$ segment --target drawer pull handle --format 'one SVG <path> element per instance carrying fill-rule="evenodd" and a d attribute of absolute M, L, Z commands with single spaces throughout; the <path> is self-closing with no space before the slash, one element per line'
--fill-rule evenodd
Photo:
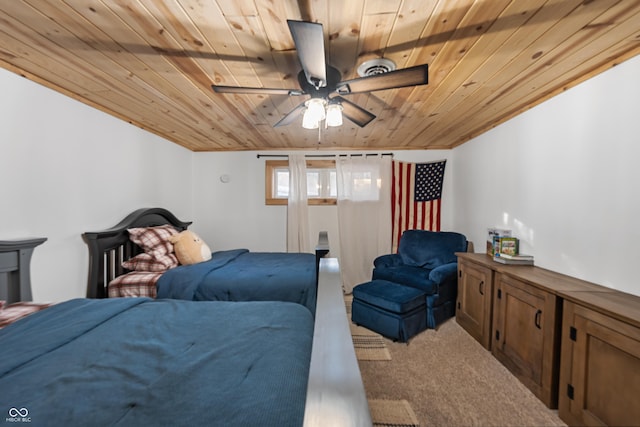
<path fill-rule="evenodd" d="M 479 291 L 480 295 L 484 295 L 484 291 L 483 287 L 484 285 L 484 281 L 480 281 L 479 286 Z"/>
<path fill-rule="evenodd" d="M 535 321 L 535 326 L 539 329 L 541 329 L 541 320 L 542 310 L 537 310 L 536 315 L 535 313 L 535 318 L 534 323 Z"/>

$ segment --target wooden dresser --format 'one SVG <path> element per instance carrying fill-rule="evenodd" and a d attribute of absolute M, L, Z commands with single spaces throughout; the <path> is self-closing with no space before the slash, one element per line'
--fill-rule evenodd
<path fill-rule="evenodd" d="M 35 248 L 46 241 L 46 238 L 29 238 L 17 240 L 0 240 L 0 300 L 4 300 L 10 303 L 21 301 L 32 301 L 31 286 L 30 264 L 32 255 Z"/>
<path fill-rule="evenodd" d="M 539 398 L 550 408 L 558 407 L 561 418 L 570 425 L 608 425 L 640 424 L 640 405 L 635 404 L 640 392 L 640 298 L 578 279 L 534 266 L 513 266 L 496 263 L 486 254 L 458 253 L 458 294 L 456 321 L 487 349 Z"/>

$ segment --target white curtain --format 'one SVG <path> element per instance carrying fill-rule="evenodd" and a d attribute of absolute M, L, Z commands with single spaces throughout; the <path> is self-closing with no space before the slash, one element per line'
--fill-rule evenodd
<path fill-rule="evenodd" d="M 337 203 L 340 249 L 340 266 L 344 290 L 348 295 L 356 285 L 371 280 L 373 261 L 377 256 L 390 253 L 391 247 L 391 205 L 390 201 L 391 177 L 391 158 L 387 156 L 357 156 L 338 157 L 336 161 L 338 196 Z"/>
<path fill-rule="evenodd" d="M 311 252 L 309 234 L 308 207 L 307 200 L 307 181 L 306 164 L 305 155 L 289 155 L 289 189 L 287 213 L 287 252 Z"/>

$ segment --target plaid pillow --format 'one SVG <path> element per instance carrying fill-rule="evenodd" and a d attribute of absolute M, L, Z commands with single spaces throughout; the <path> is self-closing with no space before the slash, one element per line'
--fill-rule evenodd
<path fill-rule="evenodd" d="M 177 230 L 169 225 L 163 225 L 163 226 L 140 228 L 134 228 L 128 229 L 131 241 L 138 245 L 147 253 L 156 256 L 161 256 L 173 253 L 174 249 L 173 244 L 168 240 L 171 235 L 177 234 Z"/>
<path fill-rule="evenodd" d="M 115 297 L 148 297 L 155 298 L 157 294 L 156 285 L 157 280 L 161 277 L 162 272 L 148 272 L 134 271 L 129 273 L 119 276 L 110 282 L 108 286 L 108 295 L 110 298 Z"/>
<path fill-rule="evenodd" d="M 0 328 L 4 327 L 24 317 L 53 305 L 52 303 L 19 302 L 10 304 L 0 310 Z M 3 305 L 6 302 L 2 301 Z"/>
<path fill-rule="evenodd" d="M 172 253 L 166 255 L 156 256 L 146 253 L 141 253 L 122 263 L 122 267 L 128 270 L 134 271 L 138 271 L 161 272 L 176 267 L 179 263 L 176 255 Z"/>

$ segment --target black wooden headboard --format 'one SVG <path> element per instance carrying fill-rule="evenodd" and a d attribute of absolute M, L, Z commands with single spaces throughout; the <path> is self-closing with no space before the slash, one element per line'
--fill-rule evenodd
<path fill-rule="evenodd" d="M 120 264 L 143 251 L 129 239 L 128 228 L 149 227 L 170 224 L 180 231 L 187 229 L 192 222 L 185 222 L 180 220 L 168 210 L 161 208 L 141 208 L 131 213 L 116 225 L 108 229 L 96 232 L 86 232 L 82 234 L 89 247 L 90 256 L 89 263 L 89 273 L 87 291 L 87 298 L 104 298 L 108 297 L 107 286 L 110 281 L 126 272 Z"/>
<path fill-rule="evenodd" d="M 193 223 L 181 221 L 165 208 L 141 208 L 130 214 L 115 226 L 108 229 L 96 232 L 86 232 L 82 234 L 89 247 L 90 256 L 89 261 L 89 274 L 87 288 L 87 298 L 108 298 L 108 284 L 117 277 L 128 272 L 122 266 L 123 262 L 140 253 L 142 249 L 132 242 L 128 232 L 128 228 L 145 227 L 150 227 L 170 224 L 180 232 L 186 229 Z M 318 244 L 315 249 L 316 257 L 316 284 L 318 275 L 318 268 L 320 259 L 329 253 L 329 244 L 327 232 L 322 230 L 319 234 Z"/>

